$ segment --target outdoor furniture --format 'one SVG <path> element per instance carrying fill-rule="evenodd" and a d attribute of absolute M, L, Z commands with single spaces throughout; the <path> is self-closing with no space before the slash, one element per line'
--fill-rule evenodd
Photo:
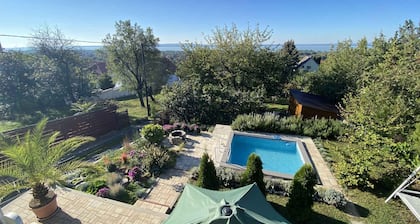
<path fill-rule="evenodd" d="M 170 133 L 168 138 L 171 144 L 175 145 L 179 145 L 185 142 L 186 136 L 186 132 L 182 130 L 175 130 Z"/>

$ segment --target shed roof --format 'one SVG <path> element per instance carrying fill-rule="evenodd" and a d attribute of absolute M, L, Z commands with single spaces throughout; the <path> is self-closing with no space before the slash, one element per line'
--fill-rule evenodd
<path fill-rule="evenodd" d="M 303 105 L 303 106 L 312 108 L 324 111 L 337 113 L 339 112 L 335 104 L 326 98 L 322 96 L 312 94 L 299 91 L 300 90 L 293 89 L 289 91 L 292 97 L 293 96 L 299 104 Z"/>

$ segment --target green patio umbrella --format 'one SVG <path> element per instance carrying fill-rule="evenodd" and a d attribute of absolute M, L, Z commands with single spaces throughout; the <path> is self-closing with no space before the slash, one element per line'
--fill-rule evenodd
<path fill-rule="evenodd" d="M 263 223 L 267 224 L 271 223 L 276 224 L 285 223 L 289 223 L 286 219 L 276 212 L 266 200 L 256 184 L 255 183 L 240 188 L 228 191 L 215 191 L 202 188 L 187 184 L 184 189 L 175 208 L 164 223 L 173 224 L 177 223 L 190 224 L 200 223 L 217 224 L 242 224 Z"/>

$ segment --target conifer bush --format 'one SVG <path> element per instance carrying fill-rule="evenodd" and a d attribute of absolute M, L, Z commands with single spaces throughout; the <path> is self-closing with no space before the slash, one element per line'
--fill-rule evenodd
<path fill-rule="evenodd" d="M 266 191 L 264 179 L 264 175 L 262 169 L 263 169 L 262 164 L 262 162 L 260 158 L 257 154 L 253 153 L 248 157 L 248 158 L 245 172 L 243 174 L 241 180 L 241 184 L 244 185 L 251 184 L 255 182 L 263 194 L 266 195 Z"/>
<path fill-rule="evenodd" d="M 315 193 L 314 187 L 316 183 L 316 175 L 311 165 L 305 163 L 297 172 L 294 177 L 292 184 L 292 187 L 290 195 L 289 200 L 286 205 L 287 210 L 291 216 L 295 218 L 295 220 L 299 222 L 303 222 L 309 219 L 312 213 L 313 197 Z"/>
<path fill-rule="evenodd" d="M 204 153 L 201 159 L 200 164 L 198 178 L 197 182 L 197 186 L 204 188 L 213 190 L 217 190 L 219 187 L 219 183 L 214 164 L 207 153 Z"/>

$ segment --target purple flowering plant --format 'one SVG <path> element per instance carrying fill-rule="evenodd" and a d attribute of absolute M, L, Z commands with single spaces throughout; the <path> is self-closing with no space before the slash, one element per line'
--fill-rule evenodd
<path fill-rule="evenodd" d="M 96 194 L 96 196 L 102 197 L 104 198 L 108 198 L 110 194 L 110 189 L 108 187 L 104 187 L 100 189 L 99 189 Z"/>
<path fill-rule="evenodd" d="M 131 180 L 135 181 L 139 181 L 141 177 L 141 169 L 138 167 L 137 166 L 133 167 L 133 168 L 129 170 L 128 175 Z"/>

